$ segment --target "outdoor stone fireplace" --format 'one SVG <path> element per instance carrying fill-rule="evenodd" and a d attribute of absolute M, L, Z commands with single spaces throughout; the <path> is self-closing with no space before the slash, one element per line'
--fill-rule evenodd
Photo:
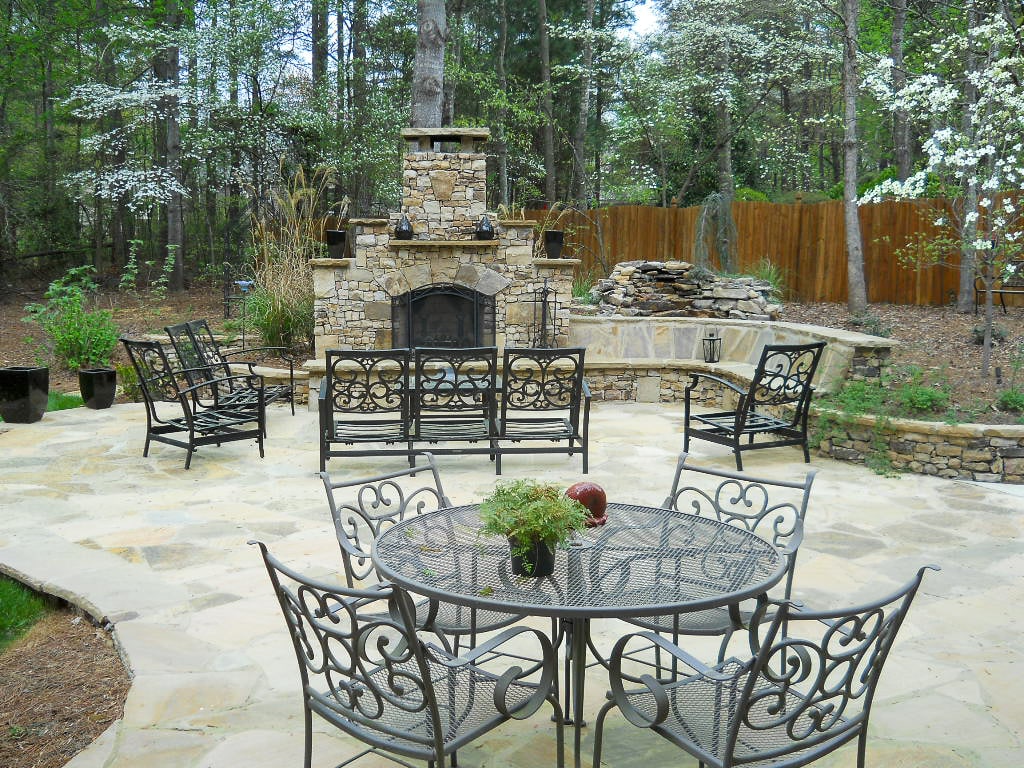
<path fill-rule="evenodd" d="M 307 366 L 315 376 L 317 361 L 322 365 L 327 348 L 363 349 L 426 346 L 568 346 L 572 274 L 576 259 L 549 259 L 535 253 L 533 221 L 499 220 L 486 210 L 486 156 L 477 146 L 489 137 L 488 128 L 437 128 L 403 130 L 407 147 L 403 162 L 402 208 L 385 219 L 350 219 L 347 226 L 351 253 L 344 258 L 312 259 L 315 296 L 315 357 Z M 486 213 L 494 226 L 493 240 L 476 239 L 477 226 Z M 413 228 L 412 239 L 397 239 L 393 232 L 404 214 Z"/>

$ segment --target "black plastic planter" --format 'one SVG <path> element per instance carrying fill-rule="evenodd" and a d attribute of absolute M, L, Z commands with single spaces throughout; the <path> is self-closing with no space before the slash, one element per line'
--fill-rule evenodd
<path fill-rule="evenodd" d="M 544 247 L 547 257 L 551 259 L 556 259 L 560 258 L 564 241 L 564 231 L 560 230 L 546 230 L 544 233 Z"/>
<path fill-rule="evenodd" d="M 539 578 L 549 576 L 554 572 L 555 562 L 555 553 L 553 548 L 544 542 L 533 542 L 522 554 L 511 553 L 511 570 L 514 575 Z M 510 536 L 510 546 L 514 550 L 516 546 L 516 540 Z"/>
<path fill-rule="evenodd" d="M 41 419 L 47 408 L 49 376 L 48 368 L 44 367 L 13 366 L 0 368 L 0 414 L 6 423 L 32 423 Z"/>
<path fill-rule="evenodd" d="M 114 401 L 116 393 L 116 371 L 112 368 L 79 369 L 79 387 L 85 406 L 91 409 L 102 409 L 109 408 Z"/>

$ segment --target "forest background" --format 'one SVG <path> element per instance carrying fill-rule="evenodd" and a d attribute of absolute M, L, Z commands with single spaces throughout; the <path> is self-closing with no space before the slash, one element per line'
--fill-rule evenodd
<path fill-rule="evenodd" d="M 719 203 L 727 213 L 732 200 L 847 200 L 917 176 L 931 185 L 920 192 L 979 199 L 979 176 L 936 173 L 935 132 L 966 123 L 972 138 L 987 142 L 971 125 L 980 94 L 971 79 L 993 61 L 1021 61 L 1021 8 L 1008 0 L 647 0 L 656 22 L 646 35 L 634 32 L 636 0 L 432 0 L 384 2 L 357 0 L 4 0 L 0 5 L 0 275 L 89 263 L 106 282 L 166 285 L 177 291 L 193 280 L 244 271 L 252 256 L 252 232 L 273 210 L 295 172 L 325 171 L 320 212 L 367 216 L 398 210 L 402 126 L 417 124 L 414 63 L 426 40 L 443 56 L 440 125 L 490 125 L 488 204 L 542 206 L 564 200 L 583 210 L 621 203 L 667 206 Z M 718 256 L 728 256 L 730 232 L 726 215 L 718 225 Z M 422 23 L 433 14 L 441 24 L 431 44 Z M 1003 21 L 998 35 L 984 25 L 992 16 Z M 915 87 L 925 102 L 902 92 Z"/>

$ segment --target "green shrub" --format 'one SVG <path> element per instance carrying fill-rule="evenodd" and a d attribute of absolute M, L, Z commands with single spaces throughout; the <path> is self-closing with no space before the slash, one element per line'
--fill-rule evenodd
<path fill-rule="evenodd" d="M 1014 387 L 1000 391 L 997 398 L 997 404 L 1002 410 L 1009 411 L 1024 411 L 1024 390 Z"/>
<path fill-rule="evenodd" d="M 895 393 L 898 402 L 904 409 L 913 413 L 924 413 L 941 411 L 948 406 L 950 398 L 949 392 L 945 389 L 914 383 L 907 383 L 900 386 Z"/>
<path fill-rule="evenodd" d="M 115 369 L 122 394 L 133 402 L 140 402 L 143 400 L 141 388 L 139 382 L 138 375 L 133 365 L 129 364 L 115 364 Z"/>
<path fill-rule="evenodd" d="M 111 312 L 104 310 L 86 310 L 86 294 L 96 287 L 92 279 L 93 268 L 88 266 L 71 269 L 61 278 L 51 283 L 45 295 L 46 302 L 42 304 L 31 304 L 25 307 L 28 321 L 37 323 L 47 335 L 51 353 L 58 362 L 70 369 L 109 366 L 111 356 L 118 342 L 119 333 Z"/>
<path fill-rule="evenodd" d="M 593 270 L 588 270 L 587 272 L 574 275 L 571 290 L 571 295 L 584 303 L 596 303 L 597 299 L 592 295 L 591 290 L 597 281 Z"/>
<path fill-rule="evenodd" d="M 758 190 L 746 186 L 736 188 L 734 192 L 734 200 L 739 201 L 770 202 L 768 195 Z"/>
<path fill-rule="evenodd" d="M 291 348 L 297 344 L 306 343 L 312 339 L 314 331 L 314 297 L 310 295 L 268 291 L 260 287 L 252 290 L 247 300 L 247 322 L 259 331 L 266 344 Z"/>
<path fill-rule="evenodd" d="M 778 300 L 785 296 L 787 289 L 787 275 L 785 270 L 774 263 L 767 257 L 763 257 L 748 270 L 749 274 L 757 279 L 770 283 L 772 287 L 771 298 Z"/>
<path fill-rule="evenodd" d="M 866 311 L 851 317 L 850 321 L 854 326 L 858 327 L 866 334 L 882 337 L 890 337 L 892 332 L 892 328 L 884 324 L 882 320 L 875 314 Z"/>
<path fill-rule="evenodd" d="M 823 400 L 824 404 L 853 415 L 874 414 L 881 413 L 884 409 L 887 396 L 887 392 L 879 381 L 856 380 L 846 382 L 838 392 Z"/>
<path fill-rule="evenodd" d="M 1008 338 L 1009 332 L 1004 326 L 993 323 L 992 328 L 992 341 L 995 343 L 1003 342 Z M 985 324 L 978 324 L 972 330 L 972 342 L 978 345 L 984 344 Z"/>

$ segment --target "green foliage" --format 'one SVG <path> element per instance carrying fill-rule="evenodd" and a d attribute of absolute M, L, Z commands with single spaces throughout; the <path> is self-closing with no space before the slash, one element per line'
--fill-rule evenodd
<path fill-rule="evenodd" d="M 772 288 L 770 296 L 775 300 L 779 300 L 787 294 L 787 275 L 786 270 L 773 263 L 769 257 L 763 257 L 747 270 L 751 276 L 771 284 Z"/>
<path fill-rule="evenodd" d="M 247 300 L 247 321 L 259 331 L 264 341 L 270 345 L 290 348 L 299 343 L 305 343 L 312 339 L 314 331 L 314 296 L 295 295 L 282 291 L 276 293 L 261 286 L 250 291 Z"/>
<path fill-rule="evenodd" d="M 104 310 L 86 310 L 86 294 L 94 289 L 93 267 L 85 266 L 69 270 L 63 277 L 51 283 L 45 295 L 46 303 L 26 305 L 27 321 L 37 323 L 48 336 L 51 352 L 58 362 L 71 369 L 108 366 L 120 334 L 110 311 Z"/>
<path fill-rule="evenodd" d="M 904 417 L 913 418 L 943 412 L 950 404 L 950 385 L 942 373 L 928 375 L 913 365 L 895 372 L 884 380 L 848 380 L 839 391 L 823 398 L 820 402 L 826 407 L 833 408 L 851 416 L 871 415 L 895 418 Z"/>
<path fill-rule="evenodd" d="M 588 270 L 586 272 L 574 275 L 572 283 L 571 292 L 572 296 L 584 303 L 591 304 L 597 301 L 595 297 L 591 294 L 591 290 L 594 286 L 596 282 L 596 276 L 594 270 Z"/>
<path fill-rule="evenodd" d="M 998 393 L 997 400 L 997 404 L 1002 410 L 1011 411 L 1024 411 L 1024 390 L 1014 387 L 1011 388 L 1002 390 Z"/>
<path fill-rule="evenodd" d="M 748 187 L 742 186 L 735 189 L 734 194 L 734 200 L 739 201 L 770 202 L 768 195 L 758 190 Z"/>
<path fill-rule="evenodd" d="M 846 382 L 840 390 L 830 397 L 823 400 L 829 405 L 852 415 L 861 415 L 881 412 L 887 400 L 887 393 L 879 380 L 855 380 Z"/>
<path fill-rule="evenodd" d="M 892 333 L 892 328 L 884 323 L 879 317 L 869 311 L 866 311 L 851 317 L 850 321 L 854 326 L 858 327 L 866 334 L 882 337 L 890 337 Z"/>
<path fill-rule="evenodd" d="M 47 411 L 56 411 L 76 408 L 83 406 L 84 402 L 80 395 L 72 393 L 63 393 L 50 391 L 48 395 Z"/>
<path fill-rule="evenodd" d="M 993 343 L 1004 342 L 1008 337 L 1009 333 L 1006 327 L 998 324 L 993 323 L 991 330 L 991 338 Z M 980 324 L 972 327 L 972 342 L 980 346 L 984 343 L 985 329 L 985 324 Z"/>
<path fill-rule="evenodd" d="M 129 364 L 116 364 L 115 369 L 122 394 L 133 402 L 140 402 L 143 400 L 141 388 L 139 382 L 138 375 L 133 365 Z"/>
<path fill-rule="evenodd" d="M 45 614 L 47 607 L 46 600 L 19 582 L 0 575 L 0 650 L 6 648 L 26 631 Z"/>
<path fill-rule="evenodd" d="M 585 507 L 577 501 L 566 497 L 562 489 L 552 484 L 543 484 L 531 479 L 520 479 L 496 484 L 494 491 L 480 504 L 481 533 L 516 538 L 518 544 L 512 553 L 523 554 L 536 542 L 541 541 L 553 546 L 566 542 L 572 533 L 585 527 L 585 521 L 589 514 Z"/>

